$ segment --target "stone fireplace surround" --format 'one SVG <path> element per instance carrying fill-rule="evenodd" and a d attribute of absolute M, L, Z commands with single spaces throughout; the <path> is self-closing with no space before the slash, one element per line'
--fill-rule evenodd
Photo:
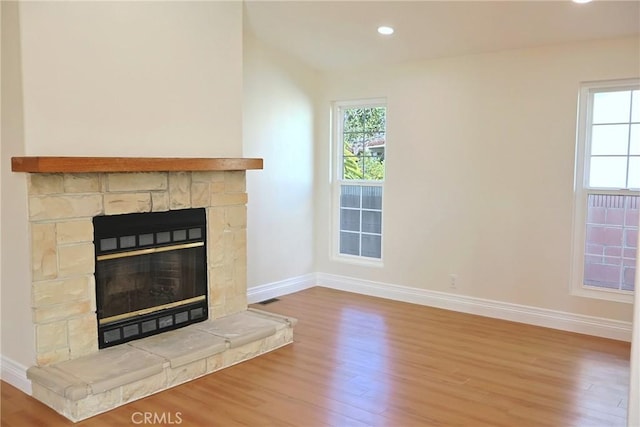
<path fill-rule="evenodd" d="M 292 342 L 295 320 L 247 308 L 246 291 L 246 195 L 245 170 L 263 168 L 261 159 L 67 158 L 12 158 L 12 171 L 28 173 L 29 218 L 31 227 L 32 306 L 36 340 L 36 364 L 26 372 L 32 381 L 33 396 L 73 421 L 78 421 L 272 350 Z M 98 351 L 94 272 L 95 268 L 92 217 L 99 215 L 167 211 L 168 210 L 205 207 L 207 214 L 207 241 L 209 320 L 172 331 Z"/>

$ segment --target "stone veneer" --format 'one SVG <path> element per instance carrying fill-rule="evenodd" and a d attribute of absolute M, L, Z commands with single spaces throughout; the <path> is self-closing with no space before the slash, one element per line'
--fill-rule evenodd
<path fill-rule="evenodd" d="M 44 366 L 97 352 L 98 348 L 94 271 L 95 265 L 92 218 L 97 216 L 206 207 L 208 230 L 207 240 L 209 317 L 214 319 L 246 309 L 246 212 L 245 171 L 214 171 L 207 172 L 94 173 L 82 174 L 29 174 L 29 213 L 31 228 L 33 321 L 36 329 L 36 343 L 37 365 Z"/>
<path fill-rule="evenodd" d="M 95 357 L 98 364 L 103 352 L 120 350 L 98 350 L 94 271 L 95 265 L 92 217 L 100 215 L 151 212 L 206 207 L 208 232 L 207 239 L 209 322 L 247 311 L 246 288 L 246 202 L 245 171 L 189 172 L 75 173 L 35 173 L 28 176 L 29 215 L 31 228 L 33 322 L 36 334 L 36 365 L 27 372 L 34 383 L 34 396 L 73 420 L 85 418 L 140 397 L 197 377 L 292 342 L 292 322 L 285 322 L 289 329 L 277 333 L 275 337 L 243 331 L 250 341 L 241 343 L 248 349 L 228 351 L 235 346 L 227 339 L 223 347 L 209 347 L 205 352 L 209 356 L 181 354 L 180 360 L 188 360 L 199 367 L 185 373 L 183 367 L 179 379 L 171 378 L 171 371 L 177 362 L 169 357 L 163 357 L 163 374 L 156 373 L 148 380 L 143 373 L 135 377 L 133 385 L 121 381 L 114 390 L 91 391 L 91 379 L 82 383 L 89 392 L 85 397 L 73 391 L 71 398 L 64 395 L 74 388 L 59 378 L 61 369 L 77 359 L 80 366 Z M 122 396 L 127 387 L 134 387 L 140 380 L 156 384 L 130 396 L 114 399 L 114 394 Z M 174 350 L 159 350 L 160 358 L 164 354 L 174 354 Z M 196 323 L 191 329 L 206 327 Z"/>

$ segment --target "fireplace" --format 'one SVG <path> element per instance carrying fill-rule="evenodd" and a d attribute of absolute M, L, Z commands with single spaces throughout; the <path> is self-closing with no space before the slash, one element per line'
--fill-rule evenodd
<path fill-rule="evenodd" d="M 139 218 L 125 215 L 163 215 L 183 211 L 206 212 L 206 224 L 202 237 L 205 244 L 203 252 L 206 260 L 206 307 L 208 321 L 247 310 L 246 267 L 246 193 L 245 174 L 244 170 L 199 170 L 208 167 L 214 168 L 239 167 L 233 159 L 193 160 L 189 159 L 67 158 L 25 158 L 19 165 L 17 160 L 14 169 L 28 172 L 29 212 L 31 226 L 33 317 L 36 330 L 36 362 L 38 366 L 45 366 L 85 356 L 104 350 L 99 348 L 98 325 L 98 299 L 105 297 L 98 295 L 96 287 L 96 270 L 103 262 L 96 259 L 96 251 L 102 250 L 94 235 L 94 218 Z M 105 251 L 132 250 L 129 244 L 143 245 L 150 242 L 149 231 L 134 232 L 125 228 L 114 235 L 104 235 Z M 169 245 L 184 243 L 180 229 L 186 230 L 186 240 L 197 239 L 195 234 L 189 235 L 189 229 L 199 227 L 181 227 L 169 223 L 169 229 L 154 231 L 154 244 Z M 110 172 L 114 169 L 185 167 L 187 171 Z M 57 172 L 78 167 L 82 172 Z M 168 253 L 165 258 L 168 264 L 176 262 Z M 113 246 L 114 237 L 124 237 Z M 122 337 L 131 332 L 120 331 Z M 164 240 L 168 234 L 173 242 Z M 98 169 L 88 173 L 87 168 Z"/>
<path fill-rule="evenodd" d="M 104 348 L 175 329 L 206 320 L 208 316 L 206 242 L 206 213 L 204 208 L 162 212 L 140 213 L 93 217 L 95 255 L 96 309 L 98 329 L 98 347 Z"/>
<path fill-rule="evenodd" d="M 75 422 L 249 359 L 293 342 L 294 319 L 247 308 L 246 267 L 246 169 L 262 169 L 261 159 L 13 157 L 12 171 L 28 173 L 29 216 L 31 241 L 33 321 L 36 332 L 36 365 L 27 369 L 27 378 L 31 380 L 33 396 Z"/>

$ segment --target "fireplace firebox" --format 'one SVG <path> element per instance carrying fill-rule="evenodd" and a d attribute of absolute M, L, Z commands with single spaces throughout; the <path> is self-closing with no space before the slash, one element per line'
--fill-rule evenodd
<path fill-rule="evenodd" d="M 99 348 L 104 348 L 200 322 L 208 319 L 206 243 L 206 211 L 202 208 L 149 213 L 99 216 L 93 218 L 94 229 L 96 300 Z"/>

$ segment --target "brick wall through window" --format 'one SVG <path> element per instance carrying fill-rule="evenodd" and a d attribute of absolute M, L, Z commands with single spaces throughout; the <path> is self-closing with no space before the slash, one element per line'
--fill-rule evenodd
<path fill-rule="evenodd" d="M 588 201 L 586 239 L 585 247 L 584 284 L 590 286 L 630 291 L 634 290 L 634 282 L 636 273 L 635 262 L 638 245 L 638 224 L 640 200 L 640 196 L 595 194 L 589 194 Z"/>

